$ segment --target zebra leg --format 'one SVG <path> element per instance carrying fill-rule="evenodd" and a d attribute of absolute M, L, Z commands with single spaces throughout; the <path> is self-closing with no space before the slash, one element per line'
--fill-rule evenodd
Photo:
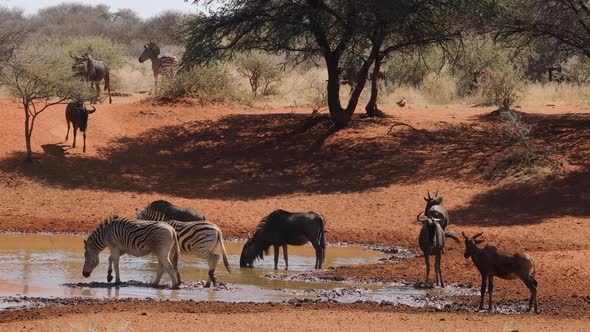
<path fill-rule="evenodd" d="M 211 286 L 212 282 L 214 287 L 216 283 L 215 272 L 216 266 L 219 260 L 220 256 L 216 254 L 212 253 L 209 253 L 207 261 L 208 259 L 209 272 L 208 270 L 209 279 L 206 284 L 205 287 L 207 288 Z"/>
<path fill-rule="evenodd" d="M 114 260 L 114 256 L 113 258 L 112 253 L 109 257 L 109 265 L 107 278 L 107 282 L 109 283 L 111 282 L 113 278 L 112 273 L 112 267 Z"/>
<path fill-rule="evenodd" d="M 278 269 L 279 252 L 280 246 L 277 244 L 275 244 L 274 247 L 274 268 L 275 270 Z"/>
<path fill-rule="evenodd" d="M 288 259 L 287 244 L 284 244 L 283 247 L 283 252 L 285 263 L 285 270 L 288 270 Z"/>
<path fill-rule="evenodd" d="M 111 256 L 113 257 L 114 268 L 115 272 L 115 283 L 116 285 L 121 284 L 120 274 L 119 265 L 119 261 L 120 253 L 117 251 L 113 252 L 111 252 Z"/>

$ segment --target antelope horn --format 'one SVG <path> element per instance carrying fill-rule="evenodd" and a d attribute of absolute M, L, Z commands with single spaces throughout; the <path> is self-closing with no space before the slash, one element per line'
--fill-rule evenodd
<path fill-rule="evenodd" d="M 438 189 L 437 189 L 434 196 L 437 197 L 438 195 Z"/>
<path fill-rule="evenodd" d="M 419 214 L 417 215 L 417 219 L 419 222 L 423 222 L 428 219 L 426 218 L 420 218 L 420 217 L 422 213 L 423 212 L 419 212 Z"/>
<path fill-rule="evenodd" d="M 431 200 L 432 198 L 430 194 L 428 189 L 427 188 L 428 199 Z"/>
<path fill-rule="evenodd" d="M 467 240 L 469 237 L 464 233 L 466 232 L 462 232 L 462 236 Z"/>
<path fill-rule="evenodd" d="M 483 232 L 481 232 L 473 236 L 473 239 L 475 239 L 481 236 L 482 234 L 483 236 Z"/>

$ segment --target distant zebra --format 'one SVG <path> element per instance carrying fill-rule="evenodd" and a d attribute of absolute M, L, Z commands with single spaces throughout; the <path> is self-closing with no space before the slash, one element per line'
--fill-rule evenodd
<path fill-rule="evenodd" d="M 176 57 L 172 56 L 160 56 L 160 47 L 153 42 L 149 42 L 144 45 L 144 49 L 143 53 L 139 56 L 139 62 L 142 63 L 149 59 L 152 63 L 152 67 L 155 83 L 156 92 L 158 88 L 158 76 L 163 76 L 170 75 L 174 77 L 177 63 Z"/>
<path fill-rule="evenodd" d="M 169 220 L 165 214 L 148 206 L 143 209 L 136 209 L 137 219 L 146 220 L 155 220 L 164 221 L 171 225 L 177 232 L 181 252 L 190 253 L 194 253 L 199 257 L 207 260 L 209 268 L 209 280 L 206 284 L 206 287 L 210 287 L 211 283 L 216 284 L 215 269 L 220 257 L 215 252 L 218 246 L 220 246 L 224 265 L 228 272 L 231 272 L 224 244 L 223 236 L 220 228 L 216 225 L 207 221 L 183 221 Z"/>
<path fill-rule="evenodd" d="M 109 246 L 110 253 L 107 282 L 112 282 L 112 267 L 114 263 L 117 284 L 121 283 L 119 271 L 119 257 L 125 254 L 129 254 L 136 257 L 145 256 L 151 253 L 156 255 L 159 263 L 155 281 L 152 285 L 157 286 L 164 271 L 168 273 L 172 281 L 172 287 L 177 288 L 180 282 L 180 276 L 178 270 L 179 244 L 174 228 L 165 223 L 153 221 L 136 221 L 115 216 L 111 216 L 97 226 L 84 242 L 85 250 L 85 261 L 82 274 L 87 279 L 99 263 L 99 253 Z"/>

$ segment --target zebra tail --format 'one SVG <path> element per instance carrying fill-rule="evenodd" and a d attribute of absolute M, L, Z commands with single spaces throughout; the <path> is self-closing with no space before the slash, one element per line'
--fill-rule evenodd
<path fill-rule="evenodd" d="M 458 237 L 454 232 L 446 231 L 444 233 L 445 237 L 450 238 L 451 238 L 457 242 L 461 242 L 460 241 Z"/>
<path fill-rule="evenodd" d="M 229 273 L 231 273 L 231 269 L 227 258 L 226 250 L 224 244 L 223 236 L 220 229 L 220 231 L 218 233 L 218 240 L 221 246 L 223 262 L 226 269 Z"/>

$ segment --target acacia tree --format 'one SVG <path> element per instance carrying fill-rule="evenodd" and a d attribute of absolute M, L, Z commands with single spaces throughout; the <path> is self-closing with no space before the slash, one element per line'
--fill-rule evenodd
<path fill-rule="evenodd" d="M 7 87 L 9 92 L 23 109 L 25 118 L 24 129 L 26 148 L 26 161 L 32 161 L 32 150 L 31 139 L 38 115 L 43 113 L 52 106 L 62 103 L 68 99 L 85 100 L 92 95 L 88 85 L 77 79 L 73 79 L 68 56 L 45 44 L 31 42 L 21 50 L 17 51 L 11 58 L 4 67 L 2 83 Z"/>
<path fill-rule="evenodd" d="M 217 10 L 193 19 L 188 25 L 186 51 L 183 57 L 183 66 L 193 66 L 216 60 L 232 57 L 238 52 L 257 50 L 273 53 L 282 53 L 286 55 L 287 60 L 296 63 L 309 59 L 320 58 L 324 60 L 328 73 L 327 89 L 328 93 L 328 106 L 331 118 L 337 128 L 346 127 L 357 105 L 368 74 L 369 68 L 375 57 L 379 48 L 381 28 L 372 29 L 368 35 L 366 31 L 372 19 L 364 1 L 334 1 L 312 0 L 286 1 L 248 0 L 230 0 L 223 2 Z M 340 62 L 346 52 L 357 52 L 363 59 L 356 86 L 344 107 L 340 100 Z M 211 1 L 197 1 L 193 3 L 211 4 Z"/>
<path fill-rule="evenodd" d="M 497 16 L 493 26 L 496 32 L 497 39 L 513 42 L 522 45 L 528 45 L 537 40 L 545 41 L 549 40 L 553 41 L 558 49 L 567 53 L 580 55 L 590 58 L 590 2 L 586 0 L 513 0 L 505 1 L 503 9 Z"/>
<path fill-rule="evenodd" d="M 457 49 L 462 34 L 473 29 L 473 27 L 482 23 L 478 12 L 488 12 L 494 9 L 496 3 L 492 1 L 446 0 L 408 0 L 406 1 L 372 1 L 369 9 L 374 11 L 375 25 L 383 27 L 382 41 L 379 42 L 381 46 L 377 53 L 372 71 L 371 95 L 365 109 L 369 116 L 379 116 L 383 113 L 377 108 L 378 90 L 378 78 L 382 65 L 394 54 L 401 52 L 412 52 L 420 54 L 427 46 L 437 45 L 442 50 L 441 55 L 445 56 L 447 47 Z"/>
<path fill-rule="evenodd" d="M 367 79 L 370 67 L 377 58 L 377 72 L 383 59 L 390 53 L 404 48 L 447 40 L 456 34 L 456 29 L 450 30 L 448 26 L 458 25 L 470 16 L 463 16 L 461 21 L 456 19 L 459 15 L 448 15 L 452 13 L 465 12 L 465 8 L 486 6 L 496 0 L 284 0 L 230 0 L 214 2 L 219 8 L 196 18 L 188 24 L 186 50 L 183 59 L 183 65 L 193 66 L 215 60 L 232 57 L 236 52 L 258 50 L 275 53 L 284 53 L 289 61 L 296 62 L 311 58 L 320 58 L 324 60 L 328 74 L 327 93 L 330 115 L 337 128 L 345 127 L 352 117 Z M 340 64 L 343 59 L 361 60 L 356 81 L 347 103 L 343 106 L 340 99 Z M 212 0 L 195 0 L 194 3 L 211 4 Z M 371 104 L 370 109 L 376 109 L 376 92 Z"/>

